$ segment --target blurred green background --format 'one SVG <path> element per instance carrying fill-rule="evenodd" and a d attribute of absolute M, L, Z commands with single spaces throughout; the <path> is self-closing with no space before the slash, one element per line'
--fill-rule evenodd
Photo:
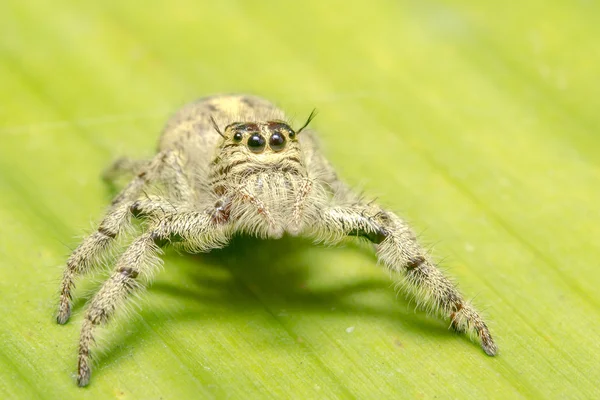
<path fill-rule="evenodd" d="M 596 398 L 600 396 L 600 297 L 599 240 L 600 160 L 598 76 L 600 57 L 600 4 L 592 1 L 380 1 L 144 2 L 7 1 L 0 4 L 0 398 L 237 398 Z M 367 247 L 322 248 L 302 239 L 267 241 L 239 238 L 228 249 L 191 257 L 168 251 L 164 269 L 136 306 L 105 330 L 90 387 L 79 390 L 74 379 L 78 333 L 85 301 L 107 274 L 87 278 L 78 285 L 74 318 L 64 327 L 52 320 L 65 257 L 100 217 L 112 194 L 99 178 L 102 169 L 118 156 L 152 156 L 163 122 L 181 105 L 202 95 L 225 92 L 250 92 L 272 99 L 300 120 L 315 106 L 321 112 L 312 125 L 319 131 L 324 150 L 343 178 L 406 217 L 464 292 L 485 314 L 501 350 L 497 358 L 486 357 L 477 344 L 448 330 L 446 322 L 425 315 L 395 290 Z"/>

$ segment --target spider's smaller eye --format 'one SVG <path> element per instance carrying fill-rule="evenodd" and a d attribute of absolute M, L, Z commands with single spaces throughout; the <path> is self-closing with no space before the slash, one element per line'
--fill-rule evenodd
<path fill-rule="evenodd" d="M 292 130 L 291 129 L 288 135 L 290 139 L 295 139 L 296 135 L 296 132 Z"/>
<path fill-rule="evenodd" d="M 233 136 L 233 141 L 236 142 L 240 142 L 242 140 L 243 136 L 241 132 L 236 132 Z"/>
<path fill-rule="evenodd" d="M 248 143 L 248 147 L 252 152 L 256 153 L 259 153 L 263 151 L 265 147 L 266 143 L 264 137 L 257 133 L 253 133 L 248 140 L 247 145 Z"/>

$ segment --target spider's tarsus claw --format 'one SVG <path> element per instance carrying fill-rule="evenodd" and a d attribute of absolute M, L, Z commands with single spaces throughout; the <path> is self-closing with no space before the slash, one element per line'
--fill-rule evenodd
<path fill-rule="evenodd" d="M 89 373 L 86 375 L 82 375 L 78 376 L 77 381 L 77 385 L 80 387 L 84 387 L 88 385 L 89 383 L 90 374 Z"/>
<path fill-rule="evenodd" d="M 481 345 L 485 353 L 489 356 L 494 356 L 498 353 L 498 348 L 487 329 L 485 329 L 481 334 Z"/>
<path fill-rule="evenodd" d="M 482 342 L 482 347 L 485 353 L 489 356 L 494 356 L 496 355 L 498 351 L 498 347 L 496 345 L 493 341 L 489 341 L 491 342 L 483 343 Z"/>
<path fill-rule="evenodd" d="M 88 385 L 89 383 L 90 378 L 91 374 L 91 370 L 89 366 L 86 361 L 85 361 L 80 358 L 79 362 L 78 369 L 77 383 L 79 387 L 83 387 Z"/>
<path fill-rule="evenodd" d="M 61 325 L 62 325 L 66 324 L 70 317 L 71 313 L 71 309 L 67 305 L 66 309 L 61 308 L 56 318 L 57 323 Z"/>

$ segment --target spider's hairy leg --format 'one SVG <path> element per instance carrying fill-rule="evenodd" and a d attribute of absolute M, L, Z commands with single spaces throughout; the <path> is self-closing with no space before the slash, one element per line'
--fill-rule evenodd
<path fill-rule="evenodd" d="M 163 161 L 165 167 L 161 174 L 161 179 L 168 183 L 169 195 L 180 201 L 189 201 L 193 199 L 194 195 L 194 191 L 190 184 L 190 177 L 188 177 L 184 170 L 184 166 L 186 161 L 181 153 L 177 151 L 166 151 Z"/>
<path fill-rule="evenodd" d="M 148 174 L 143 172 L 137 175 L 130 183 L 114 200 L 109 210 L 100 224 L 97 231 L 86 237 L 68 258 L 61 283 L 57 322 L 62 325 L 67 322 L 71 313 L 71 292 L 76 277 L 87 272 L 97 263 L 100 256 L 113 243 L 117 236 L 129 222 L 130 204 L 140 193 L 147 182 Z"/>
<path fill-rule="evenodd" d="M 130 205 L 130 211 L 135 218 L 146 218 L 150 216 L 155 217 L 159 217 L 160 215 L 173 214 L 183 211 L 186 207 L 184 203 L 176 200 L 172 201 L 157 195 L 144 195 Z"/>
<path fill-rule="evenodd" d="M 108 211 L 96 231 L 87 237 L 83 241 L 73 252 L 67 261 L 61 284 L 57 320 L 58 324 L 65 324 L 69 319 L 71 312 L 71 303 L 72 297 L 71 293 L 76 277 L 89 271 L 93 266 L 97 265 L 100 257 L 114 242 L 117 236 L 122 232 L 129 222 L 131 206 L 140 195 L 148 184 L 156 180 L 159 175 L 165 172 L 165 166 L 172 166 L 176 156 L 171 152 L 158 153 L 146 167 L 139 171 L 133 180 L 114 198 Z M 182 182 L 179 192 L 183 191 L 186 196 L 190 189 Z M 180 175 L 174 167 L 169 168 L 171 174 Z M 183 182 L 185 176 L 178 179 Z"/>
<path fill-rule="evenodd" d="M 91 372 L 91 359 L 90 346 L 94 342 L 93 331 L 94 326 L 102 323 L 106 323 L 126 297 L 141 285 L 137 279 L 139 275 L 150 275 L 152 271 L 159 262 L 155 255 L 158 249 L 151 234 L 146 233 L 135 240 L 123 254 L 119 260 L 115 271 L 96 294 L 88 307 L 82 327 L 79 344 L 78 367 L 78 375 L 77 380 L 80 387 L 88 384 Z"/>
<path fill-rule="evenodd" d="M 365 237 L 374 243 L 377 250 L 378 259 L 392 271 L 401 273 L 403 288 L 413 295 L 418 305 L 450 320 L 452 327 L 461 332 L 474 333 L 479 337 L 482 347 L 486 354 L 492 356 L 497 353 L 497 348 L 487 326 L 476 310 L 465 300 L 456 287 L 436 266 L 419 243 L 409 226 L 399 217 L 372 204 L 359 203 L 349 206 L 332 207 L 323 212 L 320 235 L 335 242 L 345 236 L 360 236 Z"/>
<path fill-rule="evenodd" d="M 80 336 L 78 362 L 78 386 L 84 386 L 88 384 L 91 373 L 91 347 L 94 342 L 94 329 L 97 325 L 107 323 L 114 313 L 123 303 L 130 294 L 144 285 L 140 278 L 146 281 L 150 279 L 160 262 L 157 254 L 159 247 L 172 241 L 181 241 L 183 246 L 187 249 L 198 251 L 205 251 L 225 245 L 229 237 L 224 226 L 215 223 L 209 212 L 197 212 L 160 215 L 145 233 L 135 239 L 121 256 L 112 275 L 102 286 L 91 301 L 86 313 Z"/>

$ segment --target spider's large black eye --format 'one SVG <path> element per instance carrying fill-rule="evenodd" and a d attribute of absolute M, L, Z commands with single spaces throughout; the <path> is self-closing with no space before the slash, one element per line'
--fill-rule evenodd
<path fill-rule="evenodd" d="M 270 136 L 269 140 L 269 144 L 272 150 L 277 152 L 283 150 L 285 146 L 286 141 L 285 136 L 277 132 L 275 132 Z"/>
<path fill-rule="evenodd" d="M 253 133 L 248 140 L 247 145 L 248 143 L 248 147 L 252 152 L 257 153 L 259 153 L 263 151 L 265 147 L 266 143 L 266 142 L 263 136 L 257 133 Z"/>
<path fill-rule="evenodd" d="M 240 132 L 236 132 L 233 136 L 233 141 L 236 142 L 240 142 L 242 140 L 243 136 L 244 135 Z"/>

